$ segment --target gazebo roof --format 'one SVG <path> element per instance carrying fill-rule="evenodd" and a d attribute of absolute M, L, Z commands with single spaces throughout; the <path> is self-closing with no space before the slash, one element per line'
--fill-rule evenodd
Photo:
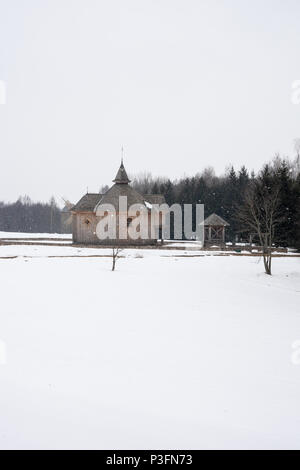
<path fill-rule="evenodd" d="M 212 214 L 204 220 L 204 225 L 207 226 L 229 226 L 229 225 L 224 219 L 217 215 L 217 214 L 214 213 Z"/>

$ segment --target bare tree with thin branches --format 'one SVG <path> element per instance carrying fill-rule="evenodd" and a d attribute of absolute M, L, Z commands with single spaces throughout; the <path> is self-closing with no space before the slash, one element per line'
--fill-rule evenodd
<path fill-rule="evenodd" d="M 300 172 L 300 138 L 296 138 L 294 142 L 294 147 L 296 154 L 295 165 L 296 177 Z"/>
<path fill-rule="evenodd" d="M 279 188 L 275 186 L 271 188 L 266 185 L 261 179 L 259 179 L 251 183 L 245 194 L 243 203 L 237 210 L 236 217 L 243 226 L 252 233 L 256 234 L 262 247 L 264 265 L 266 274 L 271 275 L 272 273 L 272 248 L 276 227 L 282 218 L 279 212 Z"/>
<path fill-rule="evenodd" d="M 116 270 L 115 269 L 117 259 L 121 258 L 120 257 L 120 254 L 122 250 L 118 247 L 114 247 L 112 251 L 112 271 Z"/>

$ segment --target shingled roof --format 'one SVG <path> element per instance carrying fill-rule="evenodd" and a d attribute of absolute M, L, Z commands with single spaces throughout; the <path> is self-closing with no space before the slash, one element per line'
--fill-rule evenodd
<path fill-rule="evenodd" d="M 114 183 L 121 184 L 127 184 L 131 182 L 128 177 L 126 171 L 124 167 L 123 161 L 122 159 L 120 167 L 114 180 L 113 181 Z"/>
<path fill-rule="evenodd" d="M 229 225 L 224 219 L 217 215 L 217 214 L 214 213 L 204 220 L 204 225 L 207 226 L 229 226 Z"/>
<path fill-rule="evenodd" d="M 78 203 L 73 206 L 73 207 L 69 210 L 78 212 L 82 211 L 84 212 L 86 211 L 91 212 L 89 211 L 94 211 L 95 207 L 98 203 L 102 197 L 102 194 L 96 193 L 87 193 L 80 199 Z"/>
<path fill-rule="evenodd" d="M 71 211 L 78 212 L 96 212 L 97 206 L 100 204 L 109 204 L 115 207 L 115 211 L 119 212 L 119 196 L 127 196 L 127 209 L 134 204 L 140 204 L 149 208 L 146 203 L 153 204 L 161 204 L 165 203 L 165 199 L 163 195 L 148 195 L 144 196 L 134 189 L 129 185 L 130 181 L 128 177 L 122 161 L 116 177 L 113 181 L 115 184 L 103 195 L 96 193 L 88 193 L 80 199 L 80 200 L 76 205 L 71 208 Z"/>
<path fill-rule="evenodd" d="M 151 204 L 156 204 L 160 205 L 166 203 L 164 195 L 154 194 L 146 194 L 145 196 L 144 194 L 144 199 Z"/>
<path fill-rule="evenodd" d="M 104 194 L 98 204 L 109 204 L 113 206 L 118 213 L 119 207 L 119 196 L 127 196 L 127 208 L 135 204 L 140 204 L 145 206 L 145 201 L 143 196 L 130 186 L 128 184 L 116 183 Z"/>

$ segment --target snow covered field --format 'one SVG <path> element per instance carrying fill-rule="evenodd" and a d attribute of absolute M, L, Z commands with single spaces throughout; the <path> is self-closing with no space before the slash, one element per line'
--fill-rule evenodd
<path fill-rule="evenodd" d="M 163 253 L 156 250 L 127 250 L 123 259 L 118 260 L 116 271 L 111 273 L 111 258 L 46 258 L 52 254 L 78 250 L 70 247 L 1 246 L 0 256 L 35 254 L 33 258 L 0 259 L 1 310 L 0 319 L 0 339 L 6 350 L 6 364 L 0 364 L 0 448 L 101 448 L 105 449 L 166 448 L 174 449 L 249 448 L 300 448 L 300 366 L 292 362 L 292 344 L 300 338 L 300 258 L 274 258 L 274 277 L 265 277 L 261 260 L 254 257 L 224 257 L 178 258 L 174 252 Z"/>
<path fill-rule="evenodd" d="M 0 231 L 0 238 L 5 239 L 9 238 L 14 239 L 20 239 L 49 238 L 47 239 L 52 238 L 72 239 L 72 235 L 70 234 L 56 234 L 50 233 L 52 234 L 42 233 L 38 234 L 40 233 L 16 232 L 6 232 Z"/>

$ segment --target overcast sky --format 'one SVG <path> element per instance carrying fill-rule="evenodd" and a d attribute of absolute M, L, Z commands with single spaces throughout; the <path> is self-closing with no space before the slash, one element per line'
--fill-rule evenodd
<path fill-rule="evenodd" d="M 291 84 L 300 77 L 300 0 L 0 0 L 0 79 L 5 81 L 7 89 L 7 103 L 0 106 L 0 200 L 13 200 L 26 193 L 35 200 L 64 196 L 75 202 L 87 191 L 97 192 L 102 184 L 110 184 L 118 168 L 122 144 L 125 149 L 125 166 L 129 173 L 147 172 L 172 178 L 194 174 L 207 166 L 213 166 L 220 175 L 228 164 L 257 169 L 277 152 L 293 157 L 293 141 L 300 136 L 300 106 L 291 103 Z"/>

